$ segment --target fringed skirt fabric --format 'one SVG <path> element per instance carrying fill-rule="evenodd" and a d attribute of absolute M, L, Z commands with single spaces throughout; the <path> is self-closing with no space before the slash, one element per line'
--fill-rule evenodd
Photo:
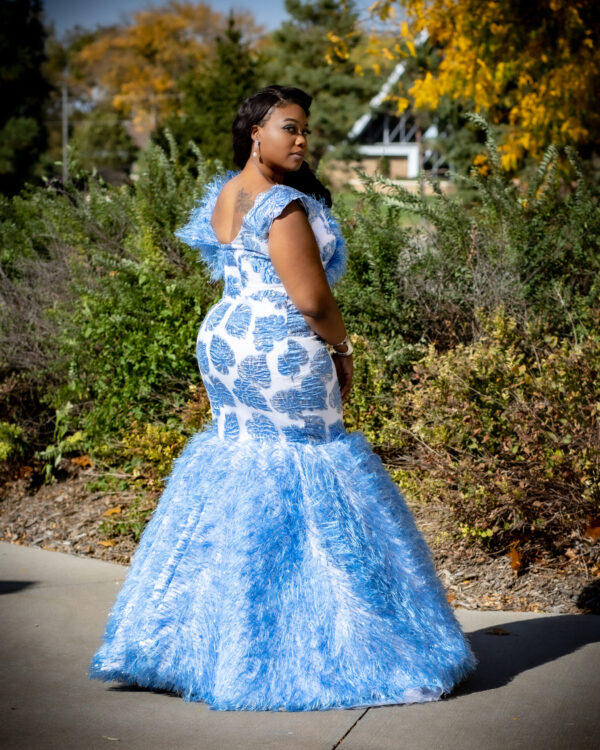
<path fill-rule="evenodd" d="M 327 443 L 287 443 L 265 440 L 232 441 L 221 438 L 214 425 L 195 434 L 175 461 L 158 504 L 143 533 L 124 582 L 109 615 L 102 644 L 89 665 L 90 678 L 174 691 L 187 701 L 203 701 L 213 710 L 272 710 L 305 711 L 433 701 L 447 694 L 475 668 L 477 662 L 436 574 L 430 553 L 401 494 L 361 431 L 342 434 Z"/>

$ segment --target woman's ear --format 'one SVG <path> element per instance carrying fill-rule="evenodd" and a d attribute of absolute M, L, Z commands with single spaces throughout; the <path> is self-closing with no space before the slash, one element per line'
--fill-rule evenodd
<path fill-rule="evenodd" d="M 255 125 L 252 126 L 250 136 L 251 134 L 251 139 L 254 141 L 258 139 L 260 140 L 260 130 L 259 126 L 255 124 Z"/>

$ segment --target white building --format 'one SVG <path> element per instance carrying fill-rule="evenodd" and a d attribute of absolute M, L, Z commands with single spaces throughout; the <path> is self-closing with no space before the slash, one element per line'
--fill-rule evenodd
<path fill-rule="evenodd" d="M 394 180 L 409 181 L 417 179 L 422 171 L 432 176 L 440 178 L 446 174 L 449 166 L 442 155 L 427 145 L 427 141 L 438 136 L 438 127 L 434 124 L 421 133 L 409 109 L 399 116 L 385 109 L 385 101 L 405 70 L 405 62 L 399 62 L 395 67 L 376 96 L 369 103 L 367 111 L 353 125 L 347 136 L 348 142 L 354 144 L 361 160 L 345 164 L 338 161 L 331 164 L 328 171 L 333 182 L 339 183 L 348 182 L 356 186 L 360 184 L 353 171 L 353 166 L 358 166 L 368 174 L 380 173 Z M 427 36 L 423 32 L 416 41 L 420 43 Z"/>

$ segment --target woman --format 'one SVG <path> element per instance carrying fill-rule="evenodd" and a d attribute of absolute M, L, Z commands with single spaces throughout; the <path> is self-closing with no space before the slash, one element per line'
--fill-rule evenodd
<path fill-rule="evenodd" d="M 295 88 L 271 86 L 243 102 L 233 126 L 235 160 L 241 171 L 215 178 L 177 236 L 199 250 L 214 279 L 225 278 L 224 295 L 203 320 L 197 340 L 197 357 L 213 414 L 212 424 L 194 435 L 174 463 L 161 498 L 143 534 L 107 623 L 104 642 L 90 662 L 90 677 L 172 690 L 188 701 L 203 701 L 216 710 L 322 710 L 438 700 L 474 669 L 477 661 L 446 599 L 428 549 L 401 494 L 360 430 L 347 434 L 343 422 L 343 403 L 351 389 L 353 367 L 352 346 L 330 287 L 345 271 L 346 251 L 339 229 L 325 206 L 327 193 L 311 172 L 304 178 L 310 96 Z"/>

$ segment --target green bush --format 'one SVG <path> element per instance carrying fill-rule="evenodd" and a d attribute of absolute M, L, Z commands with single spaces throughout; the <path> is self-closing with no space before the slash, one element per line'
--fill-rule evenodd
<path fill-rule="evenodd" d="M 87 441 L 83 432 L 79 430 L 70 435 L 67 434 L 69 427 L 69 415 L 73 406 L 69 401 L 59 407 L 56 411 L 54 432 L 52 442 L 42 450 L 35 453 L 35 458 L 42 462 L 42 473 L 46 482 L 53 481 L 55 474 L 64 455 L 71 453 L 82 453 L 87 447 Z"/>
<path fill-rule="evenodd" d="M 137 544 L 156 506 L 156 500 L 149 492 L 143 491 L 124 509 L 119 506 L 109 511 L 98 526 L 98 531 L 105 536 L 108 540 L 119 537 L 129 537 Z M 114 544 L 114 542 L 104 542 L 104 544 Z"/>
<path fill-rule="evenodd" d="M 352 387 L 348 398 L 344 405 L 344 424 L 348 431 L 361 430 L 370 442 L 376 445 L 380 442 L 383 429 L 391 415 L 393 392 L 386 366 L 384 351 L 376 349 L 365 336 L 354 336 L 350 337 L 355 351 L 354 360 L 354 373 Z"/>
<path fill-rule="evenodd" d="M 23 432 L 22 428 L 18 425 L 0 421 L 0 462 L 4 462 L 10 458 L 14 458 L 23 454 L 22 436 Z"/>
<path fill-rule="evenodd" d="M 118 438 L 134 419 L 149 421 L 178 421 L 177 412 L 185 406 L 190 383 L 200 382 L 193 344 L 204 313 L 220 294 L 221 285 L 211 283 L 195 252 L 175 238 L 172 230 L 184 223 L 195 199 L 200 196 L 211 171 L 197 150 L 196 174 L 180 165 L 176 146 L 166 133 L 171 146 L 170 154 L 151 143 L 140 161 L 139 177 L 133 186 L 111 187 L 98 176 L 72 166 L 73 180 L 66 187 L 47 186 L 4 206 L 3 234 L 13 238 L 13 252 L 5 254 L 2 303 L 7 312 L 0 351 L 0 370 L 5 378 L 20 369 L 37 388 L 45 413 L 56 414 L 70 403 L 67 431 L 84 433 L 87 449 Z M 31 237 L 27 236 L 26 221 L 34 208 L 38 216 Z M 19 423 L 17 406 L 6 416 Z M 23 294 L 30 304 L 22 305 Z"/>
<path fill-rule="evenodd" d="M 444 196 L 434 180 L 435 195 L 423 199 L 388 181 L 364 178 L 366 192 L 336 201 L 336 210 L 349 250 L 348 272 L 334 291 L 356 350 L 354 387 L 344 409 L 347 430 L 361 429 L 375 446 L 391 455 L 403 453 L 404 467 L 397 475 L 404 489 L 420 501 L 435 495 L 452 510 L 457 532 L 497 550 L 515 542 L 559 548 L 598 508 L 598 418 L 600 213 L 596 193 L 585 183 L 577 154 L 550 146 L 525 190 L 504 178 L 494 142 L 486 128 L 489 169 L 454 178 L 470 192 Z M 166 130 L 167 149 L 151 143 L 141 156 L 139 180 L 122 187 L 111 187 L 73 162 L 68 185 L 53 183 L 0 203 L 0 382 L 4 396 L 0 405 L 1 439 L 6 455 L 37 454 L 49 479 L 66 451 L 85 450 L 102 460 L 135 469 L 145 492 L 163 475 L 188 434 L 211 418 L 193 346 L 202 317 L 221 293 L 222 285 L 211 283 L 196 254 L 173 236 L 217 165 L 206 164 L 198 152 L 194 169 L 182 164 L 172 138 Z M 128 519 L 111 519 L 138 534 L 150 499 Z M 571 185 L 560 176 L 560 158 L 576 177 Z"/>
<path fill-rule="evenodd" d="M 135 420 L 122 438 L 123 456 L 132 466 L 137 464 L 145 473 L 148 486 L 153 487 L 169 474 L 173 462 L 183 447 L 186 441 L 186 436 L 179 430 L 175 428 L 168 428 L 161 424 L 152 424 Z"/>
<path fill-rule="evenodd" d="M 91 222 L 102 225 L 107 231 L 101 241 L 90 244 L 73 257 L 72 276 L 75 293 L 73 301 L 56 307 L 54 312 L 58 321 L 58 346 L 66 367 L 67 377 L 63 385 L 54 392 L 53 399 L 58 402 L 68 399 L 83 405 L 78 423 L 87 434 L 95 439 L 121 432 L 134 419 L 165 420 L 184 404 L 189 383 L 200 380 L 193 345 L 203 316 L 220 292 L 220 287 L 210 284 L 202 267 L 197 264 L 197 254 L 174 237 L 173 230 L 184 221 L 193 201 L 206 181 L 206 170 L 201 161 L 198 180 L 194 180 L 186 173 L 178 174 L 176 153 L 169 158 L 158 146 L 151 146 L 146 152 L 134 193 L 124 190 L 116 192 L 96 185 L 90 190 L 88 203 Z M 86 222 L 86 236 L 90 235 L 90 222 Z M 116 237 L 110 237 L 110 228 L 116 229 Z M 106 203 L 118 205 L 109 207 L 107 217 L 105 210 Z"/>
<path fill-rule="evenodd" d="M 367 194 L 356 217 L 345 221 L 353 268 L 350 275 L 353 302 L 342 301 L 360 333 L 373 330 L 367 321 L 372 314 L 377 322 L 389 310 L 382 331 L 391 344 L 390 328 L 395 327 L 399 337 L 416 345 L 426 340 L 444 352 L 459 343 L 474 341 L 481 333 L 475 312 L 478 308 L 490 313 L 501 306 L 523 325 L 532 316 L 543 315 L 557 335 L 585 336 L 592 323 L 589 312 L 600 303 L 600 208 L 594 187 L 586 183 L 579 158 L 573 150 L 550 145 L 526 188 L 510 180 L 500 167 L 500 156 L 486 121 L 474 114 L 470 118 L 485 130 L 488 168 L 485 173 L 474 167 L 468 176 L 453 174 L 455 184 L 468 188 L 472 199 L 442 193 L 438 180 L 430 180 L 435 195 L 424 198 L 387 179 L 362 175 Z M 409 212 L 421 218 L 422 225 L 408 228 L 398 227 L 399 212 Z M 403 348 L 397 345 L 389 348 L 397 353 Z"/>
<path fill-rule="evenodd" d="M 557 550 L 571 543 L 571 533 L 581 531 L 600 508 L 600 315 L 596 315 L 596 332 L 578 343 L 568 338 L 559 338 L 540 322 L 520 328 L 515 319 L 499 309 L 493 317 L 479 311 L 478 322 L 485 334 L 476 342 L 442 353 L 431 346 L 427 355 L 414 366 L 413 380 L 397 385 L 394 416 L 387 422 L 383 438 L 411 457 L 397 478 L 412 497 L 423 502 L 434 496 L 451 508 L 457 527 L 465 534 L 494 549 L 505 548 L 510 542 L 520 542 L 524 549 L 546 547 Z"/>
<path fill-rule="evenodd" d="M 405 371 L 427 350 L 424 330 L 418 319 L 419 311 L 418 305 L 404 293 L 402 261 L 412 241 L 411 227 L 402 225 L 402 211 L 383 202 L 379 193 L 372 189 L 365 194 L 358 194 L 356 202 L 340 200 L 336 201 L 336 213 L 341 225 L 348 249 L 348 270 L 335 289 L 335 297 L 349 331 L 372 342 L 374 349 L 378 352 L 387 377 L 390 381 L 398 371 Z"/>

